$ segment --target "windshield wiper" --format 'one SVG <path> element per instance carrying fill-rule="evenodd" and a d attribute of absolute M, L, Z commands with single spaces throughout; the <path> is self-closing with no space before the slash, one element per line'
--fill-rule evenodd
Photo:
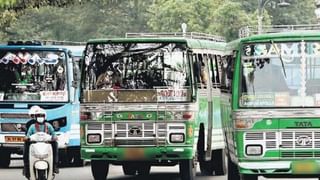
<path fill-rule="evenodd" d="M 284 64 L 281 53 L 279 53 L 279 52 L 273 41 L 271 39 L 271 43 L 276 52 L 279 57 L 281 62 L 282 68 L 285 78 L 287 78 L 286 76 L 286 72 L 285 69 Z"/>

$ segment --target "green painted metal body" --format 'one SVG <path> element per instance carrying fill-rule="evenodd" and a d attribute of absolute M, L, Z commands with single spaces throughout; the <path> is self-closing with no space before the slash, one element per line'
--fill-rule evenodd
<path fill-rule="evenodd" d="M 320 171 L 320 152 L 317 144 L 319 140 L 318 133 L 320 133 L 320 129 L 319 107 L 307 108 L 302 107 L 254 108 L 244 108 L 239 106 L 240 96 L 240 90 L 242 78 L 240 77 L 241 71 L 241 61 L 242 45 L 247 43 L 276 42 L 311 41 L 320 41 L 320 33 L 315 31 L 301 31 L 299 32 L 289 32 L 269 34 L 256 35 L 231 42 L 226 46 L 226 51 L 230 53 L 236 51 L 237 54 L 234 60 L 234 69 L 232 83 L 232 93 L 223 93 L 221 97 L 221 115 L 223 123 L 223 127 L 226 134 L 226 141 L 228 149 L 228 155 L 234 163 L 238 165 L 240 173 L 245 174 L 276 175 L 319 175 Z M 246 154 L 246 146 L 255 144 L 263 144 L 263 155 L 250 156 Z M 239 124 L 237 124 L 236 117 L 244 117 L 243 122 L 253 121 L 252 126 L 248 128 L 239 128 Z M 300 139 L 308 141 L 303 146 L 299 141 L 300 136 L 310 136 L 311 140 L 304 137 Z M 257 138 L 256 141 L 248 138 Z M 268 166 L 272 162 L 272 166 Z"/>
<path fill-rule="evenodd" d="M 130 154 L 130 151 L 134 151 L 138 148 L 127 148 L 113 147 L 109 147 L 97 146 L 93 147 L 83 147 L 81 150 L 82 158 L 87 159 L 95 160 L 122 161 L 145 161 L 152 162 L 156 163 L 157 161 L 161 162 L 162 161 L 166 161 L 170 160 L 172 161 L 176 160 L 177 161 L 183 159 L 192 159 L 194 155 L 194 149 L 190 146 L 180 146 L 174 147 L 176 146 L 162 147 L 149 147 L 139 148 L 142 152 L 143 156 L 138 156 L 132 157 L 128 157 L 128 154 Z M 91 151 L 94 150 L 94 152 Z"/>
<path fill-rule="evenodd" d="M 184 123 L 186 126 L 186 130 L 192 131 L 190 133 L 186 132 L 187 136 L 184 144 L 167 144 L 150 147 L 144 146 L 144 144 L 136 144 L 131 147 L 119 147 L 109 144 L 111 145 L 98 144 L 100 145 L 88 145 L 86 142 L 85 131 L 81 137 L 81 155 L 83 159 L 100 159 L 112 161 L 116 162 L 117 161 L 148 161 L 152 162 L 169 160 L 190 159 L 194 157 L 195 153 L 193 148 L 194 140 L 194 135 L 193 131 L 194 127 L 194 121 L 191 120 Z M 146 119 L 142 121 L 147 121 L 161 123 L 169 123 L 172 116 L 170 113 L 162 112 L 134 112 L 118 112 L 113 114 L 112 117 L 107 117 L 105 116 L 100 118 L 96 121 L 81 121 L 81 129 L 85 130 L 86 125 L 94 123 L 99 124 L 121 121 L 124 121 L 119 118 L 120 115 L 125 118 L 127 118 L 131 121 L 135 121 L 135 119 Z M 131 149 L 133 151 L 138 149 L 139 152 L 130 154 Z M 163 115 L 157 116 L 158 113 Z M 140 157 L 134 157 L 138 155 Z"/>
<path fill-rule="evenodd" d="M 196 125 L 198 125 L 201 123 L 203 123 L 206 127 L 208 124 L 207 118 L 208 116 L 208 98 L 206 97 L 202 97 L 200 98 L 199 99 L 199 111 L 197 114 L 196 121 Z M 221 122 L 220 109 L 220 97 L 218 96 L 214 96 L 212 99 L 213 104 L 212 111 L 214 112 L 213 117 L 213 124 L 215 129 L 221 128 L 222 126 Z"/>
<path fill-rule="evenodd" d="M 116 109 L 120 106 L 126 107 L 129 104 L 131 108 L 135 106 L 137 107 L 142 106 L 146 108 L 150 106 L 163 107 L 168 106 L 168 108 L 152 111 L 141 109 L 132 111 L 120 110 L 111 110 L 105 107 L 103 111 L 108 111 L 108 113 L 86 121 L 81 121 L 81 155 L 83 159 L 107 160 L 116 164 L 119 163 L 129 161 L 147 161 L 156 164 L 165 161 L 170 161 L 177 162 L 184 159 L 193 159 L 196 155 L 197 132 L 200 123 L 208 124 L 208 97 L 198 97 L 197 88 L 194 88 L 196 92 L 195 92 L 191 102 L 176 103 L 172 102 L 146 103 L 138 103 L 132 106 L 132 103 L 110 103 L 82 103 L 82 108 L 88 106 L 99 106 L 103 107 L 106 104 L 110 107 Z M 87 130 L 90 124 L 102 125 L 105 124 L 113 124 L 124 123 L 154 123 L 155 125 L 164 123 L 169 124 L 176 123 L 185 125 L 185 143 L 170 143 L 168 137 L 166 137 L 165 143 L 149 146 L 141 142 L 138 144 L 132 144 L 129 146 L 117 146 L 112 139 L 109 144 L 88 144 L 86 141 Z M 91 40 L 87 43 L 93 44 L 106 43 L 122 43 L 126 42 L 133 43 L 179 43 L 186 44 L 189 52 L 194 52 L 195 49 L 200 50 L 215 51 L 224 52 L 225 43 L 219 42 L 213 42 L 202 40 L 178 38 L 119 38 L 117 39 L 103 39 Z M 183 107 L 182 105 L 195 107 L 192 109 L 188 108 L 180 110 L 181 112 L 188 111 L 194 112 L 192 118 L 188 120 L 176 120 L 174 117 L 174 110 L 169 107 L 172 106 Z M 213 124 L 215 129 L 221 129 L 220 112 L 219 104 L 220 100 L 219 96 L 214 96 L 212 100 L 214 104 L 213 108 L 214 114 Z M 195 86 L 195 82 L 192 82 L 192 86 Z"/>

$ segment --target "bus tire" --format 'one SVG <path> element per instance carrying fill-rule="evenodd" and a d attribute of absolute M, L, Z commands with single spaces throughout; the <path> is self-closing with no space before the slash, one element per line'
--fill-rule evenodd
<path fill-rule="evenodd" d="M 74 149 L 73 158 L 73 166 L 78 167 L 83 167 L 84 165 L 84 161 L 85 160 L 81 159 L 80 148 L 75 150 Z"/>
<path fill-rule="evenodd" d="M 11 154 L 9 151 L 4 150 L 0 150 L 1 157 L 0 160 L 0 168 L 8 168 L 10 166 L 10 162 Z"/>
<path fill-rule="evenodd" d="M 199 132 L 197 146 L 197 150 L 198 160 L 200 168 L 201 174 L 207 176 L 213 175 L 214 168 L 212 163 L 211 165 L 211 161 L 205 161 L 205 149 L 204 151 L 205 141 L 204 125 L 205 124 L 201 123 L 199 128 Z"/>
<path fill-rule="evenodd" d="M 225 153 L 225 149 L 216 149 L 218 150 L 213 150 L 212 153 L 212 157 L 211 161 L 214 161 L 212 162 L 214 165 L 214 169 L 215 175 L 219 176 L 224 175 L 226 174 L 226 170 Z"/>
<path fill-rule="evenodd" d="M 196 166 L 193 159 L 189 159 L 187 160 L 181 160 L 179 164 L 179 170 L 181 178 L 181 180 L 193 180 L 195 179 L 196 171 Z"/>
<path fill-rule="evenodd" d="M 240 180 L 239 170 L 238 169 L 237 165 L 233 163 L 230 157 L 228 157 L 228 174 L 227 172 L 228 178 L 226 179 L 231 180 Z"/>
<path fill-rule="evenodd" d="M 124 164 L 123 166 L 122 164 L 123 173 L 126 175 L 136 175 L 137 170 L 135 166 L 131 164 Z"/>
<path fill-rule="evenodd" d="M 247 174 L 241 174 L 240 177 L 241 180 L 258 180 L 258 176 L 257 175 Z"/>
<path fill-rule="evenodd" d="M 85 165 L 84 160 L 80 159 L 82 158 L 76 157 L 75 158 L 73 163 L 74 167 L 83 167 Z"/>
<path fill-rule="evenodd" d="M 92 174 L 94 178 L 94 180 L 106 180 L 107 174 L 108 176 L 109 166 L 109 162 L 105 160 L 91 160 L 91 168 Z"/>
<path fill-rule="evenodd" d="M 72 157 L 70 157 L 68 152 L 66 151 L 62 152 L 60 152 L 59 155 L 59 159 L 61 167 L 69 167 L 72 163 L 71 164 L 72 160 Z"/>
<path fill-rule="evenodd" d="M 208 161 L 202 160 L 205 158 L 203 157 L 200 161 L 199 159 L 199 163 L 201 174 L 205 176 L 212 176 L 214 171 L 214 162 L 212 160 Z"/>
<path fill-rule="evenodd" d="M 147 164 L 142 164 L 138 166 L 137 172 L 139 176 L 145 176 L 150 174 L 151 165 Z"/>

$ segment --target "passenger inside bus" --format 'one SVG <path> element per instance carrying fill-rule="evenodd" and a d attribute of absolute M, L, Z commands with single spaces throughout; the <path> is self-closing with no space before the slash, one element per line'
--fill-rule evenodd
<path fill-rule="evenodd" d="M 113 73 L 114 72 L 108 70 L 98 76 L 96 83 L 96 87 L 99 89 L 111 89 L 112 87 L 112 80 L 111 76 Z"/>
<path fill-rule="evenodd" d="M 208 76 L 206 71 L 206 67 L 204 63 L 202 62 L 201 61 L 201 65 L 200 76 L 202 85 L 206 86 L 208 81 Z"/>
<path fill-rule="evenodd" d="M 197 82 L 200 83 L 200 88 L 205 88 L 207 84 L 208 80 L 208 75 L 206 71 L 206 67 L 204 62 L 203 61 L 201 54 L 198 54 L 197 56 L 197 60 L 199 61 L 195 61 L 193 64 L 193 66 L 195 77 Z"/>
<path fill-rule="evenodd" d="M 64 90 L 65 88 L 66 83 L 64 82 L 66 82 L 64 70 L 63 66 L 59 65 L 55 67 L 55 72 L 56 70 L 55 77 L 56 81 L 55 88 L 57 90 Z"/>

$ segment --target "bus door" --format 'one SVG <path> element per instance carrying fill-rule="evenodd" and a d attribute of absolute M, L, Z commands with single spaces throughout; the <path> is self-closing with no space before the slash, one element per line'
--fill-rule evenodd
<path fill-rule="evenodd" d="M 213 137 L 212 141 L 213 147 L 212 149 L 224 149 L 225 146 L 224 141 L 224 134 L 223 136 L 221 117 L 220 98 L 221 94 L 220 89 L 220 78 L 219 63 L 221 60 L 221 55 L 215 54 L 210 54 L 208 59 L 208 63 L 210 72 L 210 77 L 212 84 L 211 90 L 212 94 L 212 104 L 213 104 L 212 108 L 213 116 L 212 114 L 213 132 Z"/>
<path fill-rule="evenodd" d="M 210 70 L 208 64 L 208 55 L 206 54 L 195 53 L 193 56 L 193 62 L 194 76 L 195 76 L 198 88 L 197 92 L 198 96 L 199 111 L 198 112 L 196 126 L 199 131 L 199 138 L 203 138 L 201 145 L 198 144 L 198 149 L 199 153 L 207 153 L 202 155 L 204 160 L 211 159 L 211 140 L 212 132 L 208 129 L 212 129 L 212 110 L 212 101 L 211 86 L 212 86 L 209 73 Z"/>

